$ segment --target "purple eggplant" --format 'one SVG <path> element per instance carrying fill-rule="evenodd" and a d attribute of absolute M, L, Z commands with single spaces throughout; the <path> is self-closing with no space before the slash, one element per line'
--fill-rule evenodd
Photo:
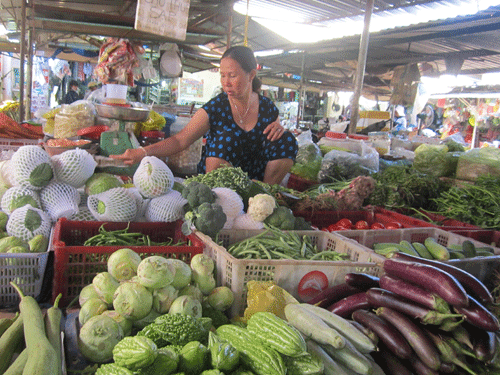
<path fill-rule="evenodd" d="M 405 280 L 387 275 L 382 275 L 380 278 L 380 287 L 384 289 L 399 295 L 425 307 L 443 313 L 449 313 L 451 312 L 448 304 L 441 298 L 429 291 L 428 291 Z"/>
<path fill-rule="evenodd" d="M 380 341 L 383 342 L 390 351 L 399 358 L 403 359 L 407 359 L 411 357 L 414 352 L 406 340 L 393 325 L 383 318 L 379 317 L 374 313 L 364 310 L 356 310 L 352 315 L 353 320 L 363 325 L 374 332 L 378 336 Z"/>
<path fill-rule="evenodd" d="M 461 284 L 469 295 L 473 296 L 482 303 L 488 305 L 494 303 L 494 298 L 486 286 L 478 279 L 470 273 L 450 264 L 434 260 L 430 260 L 413 256 L 403 253 L 396 253 L 392 258 L 421 263 L 434 266 L 447 272 L 456 278 Z"/>
<path fill-rule="evenodd" d="M 500 329 L 500 324 L 496 316 L 480 303 L 472 297 L 469 296 L 469 305 L 465 307 L 453 307 L 457 312 L 463 315 L 464 319 L 469 323 L 477 327 L 486 331 L 495 332 Z"/>
<path fill-rule="evenodd" d="M 444 314 L 415 303 L 397 294 L 381 288 L 370 288 L 367 292 L 368 301 L 372 307 L 376 308 L 381 307 L 388 307 L 415 319 L 419 319 L 424 324 L 432 324 L 437 325 L 441 324 L 444 319 L 455 318 L 461 317 L 461 314 Z"/>
<path fill-rule="evenodd" d="M 374 287 L 379 287 L 379 277 L 371 275 L 364 273 L 349 273 L 345 275 L 345 283 L 352 287 L 357 288 L 363 291 L 367 290 Z"/>
<path fill-rule="evenodd" d="M 339 301 L 344 298 L 354 294 L 362 292 L 360 289 L 349 286 L 347 283 L 342 283 L 329 287 L 321 292 L 316 296 L 307 302 L 307 303 L 320 306 L 319 307 L 326 308 Z"/>
<path fill-rule="evenodd" d="M 384 345 L 380 347 L 378 352 L 371 353 L 371 355 L 374 359 L 377 364 L 381 367 L 386 375 L 414 375 L 408 368 L 406 362 L 408 361 L 404 361 L 392 354 L 390 350 L 386 349 Z"/>
<path fill-rule="evenodd" d="M 384 271 L 390 276 L 402 279 L 419 286 L 435 294 L 451 305 L 458 307 L 464 307 L 468 306 L 468 296 L 463 287 L 456 278 L 447 272 L 440 269 L 434 266 L 418 263 L 393 259 L 388 259 L 383 262 Z"/>
<path fill-rule="evenodd" d="M 441 364 L 439 353 L 433 342 L 429 338 L 419 326 L 408 317 L 398 311 L 385 307 L 376 308 L 376 314 L 385 319 L 397 329 L 407 341 L 421 361 L 428 367 L 433 370 L 438 370 Z"/>
<path fill-rule="evenodd" d="M 354 311 L 361 309 L 367 309 L 371 307 L 367 299 L 366 292 L 362 292 L 355 294 L 351 295 L 339 301 L 328 307 L 328 310 L 344 318 L 349 319 Z"/>
<path fill-rule="evenodd" d="M 410 361 L 412 367 L 416 375 L 439 375 L 439 371 L 429 368 L 421 359 L 417 357 L 413 357 Z"/>

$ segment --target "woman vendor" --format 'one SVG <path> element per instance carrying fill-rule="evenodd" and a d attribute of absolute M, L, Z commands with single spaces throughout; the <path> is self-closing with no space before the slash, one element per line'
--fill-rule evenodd
<path fill-rule="evenodd" d="M 228 49 L 223 55 L 220 62 L 221 85 L 224 91 L 208 102 L 196 112 L 188 124 L 179 133 L 162 141 L 143 148 L 131 149 L 120 155 L 110 155 L 115 159 L 121 159 L 125 164 L 130 165 L 137 163 L 145 156 L 167 157 L 185 149 L 201 137 L 206 136 L 206 143 L 198 169 L 198 173 L 207 173 L 223 165 L 239 167 L 248 174 L 250 178 L 260 180 L 270 184 L 279 184 L 290 170 L 293 165 L 298 148 L 297 142 L 294 136 L 283 128 L 279 121 L 279 111 L 270 99 L 259 95 L 260 81 L 256 76 L 257 64 L 252 50 L 243 46 L 236 46 Z"/>

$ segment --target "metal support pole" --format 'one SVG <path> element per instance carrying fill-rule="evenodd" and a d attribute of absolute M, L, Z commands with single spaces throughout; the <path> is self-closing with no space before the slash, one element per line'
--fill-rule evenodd
<path fill-rule="evenodd" d="M 24 85 L 25 77 L 25 69 L 24 69 L 26 49 L 26 0 L 21 0 L 21 26 L 20 49 L 20 93 L 19 100 L 20 104 L 19 111 L 20 117 L 20 121 L 23 122 L 25 118 L 25 105 L 24 100 L 25 96 L 24 93 L 25 89 Z"/>
<path fill-rule="evenodd" d="M 359 115 L 359 97 L 360 99 L 363 84 L 367 55 L 369 39 L 369 27 L 374 4 L 374 0 L 367 0 L 365 12 L 363 33 L 362 33 L 360 41 L 360 47 L 356 72 L 354 86 L 354 93 L 351 102 L 351 114 L 350 123 L 348 129 L 348 134 L 355 134 Z"/>
<path fill-rule="evenodd" d="M 231 38 L 233 23 L 233 17 L 232 13 L 233 9 L 233 3 L 232 1 L 227 4 L 229 5 L 227 10 L 228 12 L 228 17 L 227 36 L 226 49 L 229 49 L 231 46 Z"/>
<path fill-rule="evenodd" d="M 27 119 L 31 118 L 31 105 L 32 99 L 33 77 L 33 44 L 34 32 L 33 28 L 29 28 L 28 32 L 27 59 L 27 70 L 26 75 L 27 73 L 26 97 L 26 104 L 25 113 Z"/>
<path fill-rule="evenodd" d="M 306 56 L 306 52 L 304 51 L 302 56 L 301 73 L 300 84 L 299 88 L 298 109 L 296 123 L 296 127 L 298 130 L 300 121 L 301 120 L 303 116 L 303 112 L 304 108 L 303 103 L 304 78 L 305 66 Z"/>

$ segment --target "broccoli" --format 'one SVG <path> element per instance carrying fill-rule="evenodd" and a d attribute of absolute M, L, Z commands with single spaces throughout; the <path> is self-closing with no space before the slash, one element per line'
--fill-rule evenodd
<path fill-rule="evenodd" d="M 214 308 L 207 303 L 206 303 L 204 304 L 203 305 L 202 312 L 202 316 L 205 317 L 211 318 L 213 327 L 217 328 L 222 325 L 226 324 L 230 324 L 230 320 L 229 319 L 224 312 L 221 311 Z"/>
<path fill-rule="evenodd" d="M 293 230 L 295 225 L 295 218 L 291 209 L 287 207 L 283 206 L 278 206 L 280 207 L 275 208 L 272 214 L 267 217 L 264 221 L 265 224 L 284 230 Z"/>
<path fill-rule="evenodd" d="M 310 222 L 306 221 L 305 218 L 298 216 L 299 217 L 295 217 L 294 226 L 294 230 L 313 230 L 313 229 Z"/>
<path fill-rule="evenodd" d="M 187 212 L 185 215 L 185 222 L 189 225 L 194 224 L 195 228 L 201 232 L 213 238 L 217 235 L 220 230 L 224 227 L 227 217 L 222 208 L 222 206 L 216 203 L 212 203 L 204 202 L 192 211 Z"/>
<path fill-rule="evenodd" d="M 156 318 L 154 322 L 150 324 L 137 333 L 136 335 L 145 336 L 153 340 L 158 347 L 163 347 L 169 345 L 184 345 L 192 341 L 199 341 L 204 344 L 208 343 L 208 329 L 206 328 L 201 320 L 190 315 L 180 314 L 165 314 Z"/>
<path fill-rule="evenodd" d="M 185 198 L 188 202 L 185 208 L 186 211 L 192 210 L 196 208 L 205 202 L 210 203 L 214 203 L 216 199 L 216 194 L 212 191 L 210 187 L 203 183 L 195 181 L 192 181 L 182 189 L 181 196 Z"/>

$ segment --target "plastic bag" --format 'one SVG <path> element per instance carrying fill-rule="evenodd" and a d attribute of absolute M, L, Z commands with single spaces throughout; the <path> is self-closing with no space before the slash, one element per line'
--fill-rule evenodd
<path fill-rule="evenodd" d="M 93 126 L 95 121 L 95 108 L 89 101 L 80 100 L 68 105 L 62 105 L 60 111 L 55 115 L 54 128 L 54 138 L 68 138 L 77 136 L 77 131 L 87 127 Z"/>
<path fill-rule="evenodd" d="M 349 152 L 338 150 L 329 151 L 323 158 L 317 180 L 321 183 L 327 183 L 336 180 L 349 180 L 362 175 L 367 175 L 378 172 L 379 168 L 379 154 L 375 149 L 364 142 L 360 142 L 360 154 L 353 152 Z"/>
<path fill-rule="evenodd" d="M 455 174 L 458 160 L 458 154 L 448 152 L 448 147 L 445 145 L 440 145 L 422 144 L 415 149 L 415 155 L 413 165 L 414 169 L 431 176 L 442 177 L 451 176 Z"/>
<path fill-rule="evenodd" d="M 290 173 L 309 180 L 316 181 L 318 172 L 320 170 L 322 158 L 322 153 L 318 145 L 312 141 L 312 134 L 310 130 L 300 134 L 297 138 L 299 149 L 295 161 Z"/>
<path fill-rule="evenodd" d="M 485 147 L 483 148 L 478 148 L 470 150 L 461 154 L 458 160 L 456 175 L 457 179 L 461 179 L 471 181 L 475 181 L 480 176 L 490 174 L 494 176 L 500 176 L 500 148 Z"/>

